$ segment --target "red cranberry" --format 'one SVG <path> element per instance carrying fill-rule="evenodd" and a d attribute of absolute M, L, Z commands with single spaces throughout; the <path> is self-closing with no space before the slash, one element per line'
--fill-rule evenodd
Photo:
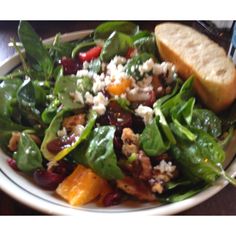
<path fill-rule="evenodd" d="M 72 163 L 67 161 L 62 160 L 58 162 L 57 165 L 52 168 L 52 170 L 53 172 L 63 176 L 67 176 L 71 174 L 75 167 L 75 164 Z"/>
<path fill-rule="evenodd" d="M 145 125 L 142 118 L 138 116 L 133 115 L 132 119 L 133 123 L 132 126 L 132 130 L 136 133 L 142 133 L 143 129 L 144 131 Z"/>
<path fill-rule="evenodd" d="M 109 103 L 108 110 L 108 118 L 110 125 L 112 125 L 120 127 L 131 127 L 132 125 L 132 114 L 122 109 L 119 105 L 119 104 L 114 101 L 113 101 Z"/>
<path fill-rule="evenodd" d="M 58 138 L 54 139 L 47 144 L 47 147 L 48 151 L 54 154 L 56 154 L 62 150 L 69 145 L 70 145 L 74 142 L 76 137 L 74 136 L 76 135 L 71 135 L 71 136 L 64 138 L 66 137 Z"/>
<path fill-rule="evenodd" d="M 80 63 L 77 61 L 71 58 L 63 57 L 60 62 L 60 63 L 63 67 L 64 76 L 65 75 L 67 75 L 76 74 L 77 72 L 81 67 Z"/>
<path fill-rule="evenodd" d="M 122 199 L 121 194 L 118 192 L 113 192 L 109 193 L 104 197 L 103 202 L 104 206 L 109 207 L 107 206 L 117 205 L 121 203 Z"/>
<path fill-rule="evenodd" d="M 62 182 L 65 177 L 66 176 L 55 173 L 54 172 L 43 169 L 37 169 L 33 174 L 34 181 L 41 187 L 48 190 L 53 190 L 57 188 L 58 184 Z"/>
<path fill-rule="evenodd" d="M 10 158 L 6 160 L 8 161 L 7 162 L 10 167 L 16 171 L 18 171 L 19 170 L 16 163 L 16 160 L 12 159 L 14 158 Z"/>

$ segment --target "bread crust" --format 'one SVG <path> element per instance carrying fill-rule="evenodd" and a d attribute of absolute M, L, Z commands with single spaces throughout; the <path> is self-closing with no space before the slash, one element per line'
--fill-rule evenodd
<path fill-rule="evenodd" d="M 196 34 L 196 37 L 201 37 L 200 42 L 205 42 L 210 48 L 213 44 L 215 50 L 223 50 L 217 44 L 217 48 L 215 43 L 206 37 L 202 37 L 202 35 L 198 32 L 189 27 L 183 25 L 172 23 L 164 23 L 156 26 L 155 30 L 156 40 L 157 45 L 161 58 L 166 61 L 172 62 L 176 66 L 177 72 L 183 79 L 186 79 L 193 74 L 195 78 L 194 83 L 194 87 L 197 93 L 205 105 L 212 110 L 216 112 L 219 112 L 225 109 L 232 104 L 236 97 L 236 72 L 235 68 L 233 64 L 227 57 L 225 53 L 219 52 L 220 57 L 225 63 L 224 70 L 230 70 L 230 78 L 223 78 L 220 82 L 218 77 L 216 78 L 213 76 L 206 79 L 206 75 L 201 71 L 205 71 L 198 65 L 186 60 L 188 54 L 183 57 L 183 51 L 178 50 L 178 48 L 173 46 L 165 36 L 166 32 L 171 27 L 178 28 L 178 30 L 186 30 L 190 32 L 192 38 L 192 34 Z M 217 70 L 217 68 L 212 68 L 212 70 L 215 69 Z"/>

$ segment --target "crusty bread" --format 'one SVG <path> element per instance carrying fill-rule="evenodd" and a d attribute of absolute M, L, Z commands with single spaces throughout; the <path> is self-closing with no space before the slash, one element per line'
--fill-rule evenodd
<path fill-rule="evenodd" d="M 215 112 L 221 111 L 229 106 L 233 102 L 236 97 L 236 72 L 234 64 L 231 61 L 226 55 L 225 50 L 204 35 L 187 26 L 175 23 L 164 23 L 156 26 L 155 31 L 156 40 L 160 55 L 163 60 L 171 62 L 175 64 L 178 74 L 185 79 L 194 74 L 195 80 L 194 85 L 197 92 L 204 104 Z"/>

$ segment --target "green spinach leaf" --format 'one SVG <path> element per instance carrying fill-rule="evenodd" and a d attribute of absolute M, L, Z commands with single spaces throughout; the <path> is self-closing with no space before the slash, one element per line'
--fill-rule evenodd
<path fill-rule="evenodd" d="M 21 137 L 18 145 L 18 149 L 16 153 L 14 154 L 14 158 L 16 161 L 17 167 L 23 172 L 27 172 L 25 173 L 32 172 L 38 168 L 41 168 L 42 166 L 42 157 L 39 149 L 35 142 L 31 139 L 29 135 L 23 132 L 21 135 Z"/>
<path fill-rule="evenodd" d="M 58 97 L 60 101 L 63 105 L 65 109 L 78 109 L 84 107 L 84 104 L 80 101 L 75 101 L 72 95 L 73 94 L 77 91 L 78 92 L 80 92 L 83 96 L 87 91 L 91 91 L 92 87 L 92 79 L 88 77 L 67 76 L 62 76 L 57 79 L 54 90 L 54 93 L 59 96 Z"/>
<path fill-rule="evenodd" d="M 140 142 L 141 146 L 145 153 L 149 156 L 156 156 L 161 154 L 168 150 L 170 147 L 170 142 L 168 141 L 163 140 L 163 136 L 160 131 L 159 126 L 158 128 L 159 121 L 158 119 L 154 119 L 151 124 L 147 124 L 140 137 Z"/>
<path fill-rule="evenodd" d="M 25 49 L 26 53 L 26 55 L 29 57 L 29 61 L 32 61 L 31 66 L 37 71 L 42 73 L 44 77 L 45 80 L 49 79 L 51 76 L 53 69 L 53 63 L 51 58 L 49 55 L 49 53 L 42 43 L 42 42 L 32 27 L 29 23 L 25 21 L 21 21 L 18 28 L 18 35 Z"/>
<path fill-rule="evenodd" d="M 102 126 L 94 129 L 93 131 L 87 140 L 81 144 L 78 148 L 73 151 L 73 159 L 77 162 L 90 167 L 94 171 L 99 175 L 106 179 L 112 180 L 113 179 L 119 179 L 123 177 L 123 174 L 120 168 L 118 167 L 113 145 L 113 137 L 114 139 L 115 128 L 111 126 Z"/>
<path fill-rule="evenodd" d="M 216 138 L 220 136 L 222 132 L 222 123 L 220 119 L 211 111 L 206 109 L 194 109 L 193 111 L 193 115 L 191 125 L 191 127 L 198 129 L 204 130 L 205 131 L 212 136 Z"/>
<path fill-rule="evenodd" d="M 132 41 L 130 37 L 129 36 L 122 33 L 117 32 L 113 32 L 107 40 L 106 40 L 101 53 L 100 57 L 102 61 L 107 62 L 108 62 L 117 55 L 123 56 L 127 53 L 128 49 L 132 46 Z"/>
<path fill-rule="evenodd" d="M 94 39 L 97 40 L 106 40 L 114 31 L 123 33 L 127 35 L 135 35 L 139 30 L 139 26 L 131 22 L 119 21 L 115 21 L 111 22 L 107 22 L 99 25 L 95 30 L 94 35 Z"/>
<path fill-rule="evenodd" d="M 144 52 L 151 54 L 155 56 L 157 52 L 157 49 L 154 35 L 152 35 L 148 37 L 144 37 L 137 39 L 138 40 L 134 41 L 134 45 L 138 50 L 139 53 L 146 53 Z"/>

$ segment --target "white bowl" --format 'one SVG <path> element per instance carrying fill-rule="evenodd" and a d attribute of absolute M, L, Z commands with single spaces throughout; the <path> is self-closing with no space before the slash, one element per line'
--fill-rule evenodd
<path fill-rule="evenodd" d="M 82 207 L 73 207 L 71 206 L 61 199 L 53 192 L 43 190 L 35 185 L 30 178 L 19 172 L 17 172 L 10 168 L 6 161 L 8 157 L 0 150 L 0 188 L 17 200 L 33 208 L 48 214 L 63 215 L 107 214 L 116 213 L 142 215 L 168 215 L 175 214 L 188 209 L 197 205 L 210 198 L 224 188 L 229 183 L 220 177 L 213 186 L 190 198 L 179 202 L 163 205 L 156 203 L 142 203 L 128 202 L 115 206 L 107 208 L 100 208 L 93 204 L 92 203 Z M 0 75 L 4 75 L 8 73 L 20 63 L 19 57 L 17 54 L 3 62 L 0 66 Z M 70 33 L 62 35 L 62 41 L 70 41 L 81 38 L 89 34 L 92 31 L 88 30 L 86 31 L 82 31 Z M 227 159 L 231 160 L 236 152 L 236 134 L 235 137 L 227 151 Z M 227 169 L 227 173 L 232 176 L 236 176 L 236 160 L 234 160 Z M 53 38 L 43 41 L 47 43 L 52 43 Z"/>

